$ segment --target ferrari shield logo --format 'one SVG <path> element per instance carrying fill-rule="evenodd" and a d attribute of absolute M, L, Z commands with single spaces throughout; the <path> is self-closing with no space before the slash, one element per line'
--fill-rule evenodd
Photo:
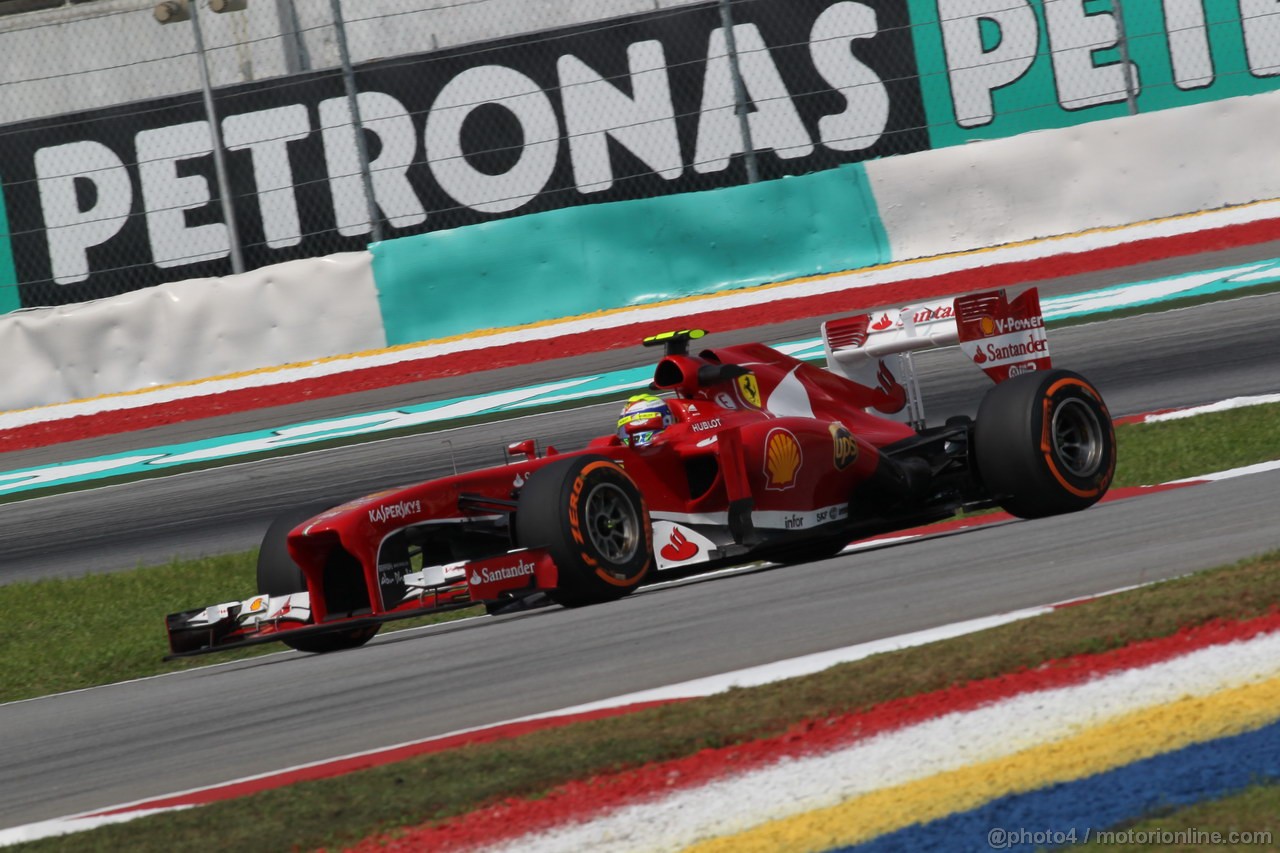
<path fill-rule="evenodd" d="M 749 405 L 756 408 L 760 408 L 762 404 L 760 393 L 755 375 L 751 372 L 738 377 L 736 381 L 742 400 Z"/>

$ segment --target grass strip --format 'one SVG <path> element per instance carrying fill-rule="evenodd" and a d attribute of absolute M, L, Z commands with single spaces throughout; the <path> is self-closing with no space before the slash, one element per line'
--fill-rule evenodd
<path fill-rule="evenodd" d="M 165 662 L 164 618 L 167 613 L 248 597 L 256 591 L 254 552 L 195 560 L 175 561 L 169 565 L 72 579 L 54 579 L 0 586 L 0 612 L 6 613 L 6 623 L 0 631 L 0 701 L 10 701 L 204 665 L 206 657 Z M 1153 424 L 1128 424 L 1117 428 L 1117 486 L 1145 485 L 1280 458 L 1280 404 L 1269 404 Z M 398 623 L 384 631 L 481 614 L 476 608 Z M 219 653 L 214 660 L 231 660 L 279 651 L 277 645 Z"/>
<path fill-rule="evenodd" d="M 1280 552 L 1273 552 L 1235 565 L 1066 608 L 1038 618 L 947 641 L 840 665 L 823 673 L 644 711 L 417 758 L 339 778 L 296 785 L 188 811 L 155 816 L 76 835 L 33 842 L 17 850 L 185 850 L 214 839 L 220 848 L 248 851 L 339 848 L 378 833 L 456 816 L 509 797 L 535 798 L 566 782 L 781 734 L 801 722 L 865 710 L 881 703 L 1038 666 L 1046 660 L 1110 650 L 1216 620 L 1239 620 L 1274 612 L 1280 599 Z"/>
<path fill-rule="evenodd" d="M 1155 484 L 1253 464 L 1280 458 L 1280 404 L 1264 404 L 1147 424 L 1128 424 L 1117 428 L 1117 485 L 1126 486 Z"/>
<path fill-rule="evenodd" d="M 1091 842 L 1074 845 L 1071 850 L 1105 853 L 1119 849 L 1127 851 L 1161 851 L 1165 853 L 1200 853 L 1207 848 L 1224 851 L 1242 851 L 1275 850 L 1280 844 L 1280 785 L 1259 784 L 1231 796 L 1169 811 L 1121 826 L 1107 828 L 1118 835 L 1106 843 Z M 1219 833 L 1223 840 L 1214 842 L 1211 833 Z M 1268 832 L 1271 837 L 1259 837 Z"/>
<path fill-rule="evenodd" d="M 71 579 L 54 579 L 0 586 L 0 612 L 6 613 L 5 626 L 0 632 L 0 700 L 8 701 L 146 676 L 192 665 L 184 661 L 177 666 L 157 667 L 156 654 L 164 655 L 166 648 L 155 643 L 164 636 L 164 608 L 184 609 L 195 599 L 205 603 L 238 600 L 254 587 L 253 553 L 174 562 L 164 566 Z"/>
<path fill-rule="evenodd" d="M 164 621 L 166 614 L 216 603 L 243 600 L 256 592 L 256 551 L 192 560 L 176 560 L 167 565 L 67 579 L 52 579 L 0 586 L 0 612 L 6 615 L 0 630 L 0 701 L 11 701 L 209 665 L 207 657 L 162 661 L 168 651 Z M 482 606 L 395 623 L 397 629 L 483 614 Z M 228 661 L 282 651 L 283 646 L 270 644 L 217 654 L 216 661 Z"/>

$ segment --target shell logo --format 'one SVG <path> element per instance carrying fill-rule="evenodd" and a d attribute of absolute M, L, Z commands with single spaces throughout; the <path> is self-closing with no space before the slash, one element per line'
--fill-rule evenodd
<path fill-rule="evenodd" d="M 766 476 L 766 489 L 775 490 L 785 490 L 795 485 L 797 475 L 802 463 L 802 455 L 799 443 L 793 434 L 787 430 L 779 428 L 771 431 L 766 438 L 765 449 L 764 472 Z"/>
<path fill-rule="evenodd" d="M 984 315 L 979 320 L 979 328 L 983 336 L 991 336 L 995 334 L 996 330 L 996 325 L 994 319 L 988 315 Z"/>

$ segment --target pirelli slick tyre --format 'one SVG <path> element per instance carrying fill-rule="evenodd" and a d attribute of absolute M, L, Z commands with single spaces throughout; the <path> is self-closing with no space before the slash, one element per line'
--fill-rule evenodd
<path fill-rule="evenodd" d="M 257 584 L 259 593 L 279 596 L 306 591 L 306 583 L 301 569 L 293 562 L 286 545 L 288 533 L 299 524 L 327 509 L 328 505 L 299 507 L 282 514 L 273 521 L 264 536 L 259 552 L 257 564 Z M 294 638 L 282 635 L 281 642 L 296 650 L 312 653 L 326 653 L 364 646 L 377 632 L 380 626 L 375 624 L 342 629 L 329 632 Z"/>
<path fill-rule="evenodd" d="M 653 568 L 651 524 L 642 495 L 630 476 L 616 463 L 602 456 L 590 455 L 557 460 L 535 472 L 521 490 L 516 515 L 516 539 L 521 546 L 547 548 L 558 569 L 557 588 L 548 592 L 551 600 L 566 606 L 580 606 L 617 599 L 635 590 Z"/>
<path fill-rule="evenodd" d="M 1071 371 L 1053 370 L 1020 374 L 990 389 L 982 400 L 975 423 L 973 452 L 979 476 L 989 492 L 1008 513 L 1024 518 L 1037 518 L 1080 510 L 1093 505 L 1106 493 L 1112 481 L 1116 463 L 1115 434 L 1110 414 L 1099 392 L 1085 378 Z"/>

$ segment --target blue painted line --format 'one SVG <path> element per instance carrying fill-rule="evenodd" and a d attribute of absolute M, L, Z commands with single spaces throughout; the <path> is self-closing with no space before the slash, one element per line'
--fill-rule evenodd
<path fill-rule="evenodd" d="M 406 428 L 446 424 L 470 417 L 515 412 L 565 402 L 615 395 L 620 399 L 648 384 L 653 376 L 651 366 L 590 375 L 491 394 L 469 396 L 395 409 L 302 423 L 208 439 L 0 473 L 0 496 L 111 478 L 159 474 L 192 464 L 206 463 L 309 445 L 337 438 L 368 436 Z M 1141 307 L 1191 297 L 1213 295 L 1280 281 L 1280 259 L 1042 299 L 1042 307 L 1047 321 L 1092 316 L 1124 308 Z M 778 350 L 802 359 L 820 359 L 824 353 L 820 337 L 779 345 Z"/>
<path fill-rule="evenodd" d="M 1280 721 L 1250 732 L 1197 744 L 1075 781 L 1055 784 L 1035 791 L 998 798 L 978 808 L 892 832 L 861 844 L 833 849 L 832 853 L 880 853 L 922 851 L 989 853 L 993 850 L 1034 851 L 1097 840 L 1097 831 L 1124 825 L 1144 817 L 1231 795 L 1255 784 L 1270 784 L 1280 780 Z M 1204 831 L 1225 830 L 1220 827 L 1204 827 Z M 1195 828 L 1169 827 L 1170 831 Z"/>

